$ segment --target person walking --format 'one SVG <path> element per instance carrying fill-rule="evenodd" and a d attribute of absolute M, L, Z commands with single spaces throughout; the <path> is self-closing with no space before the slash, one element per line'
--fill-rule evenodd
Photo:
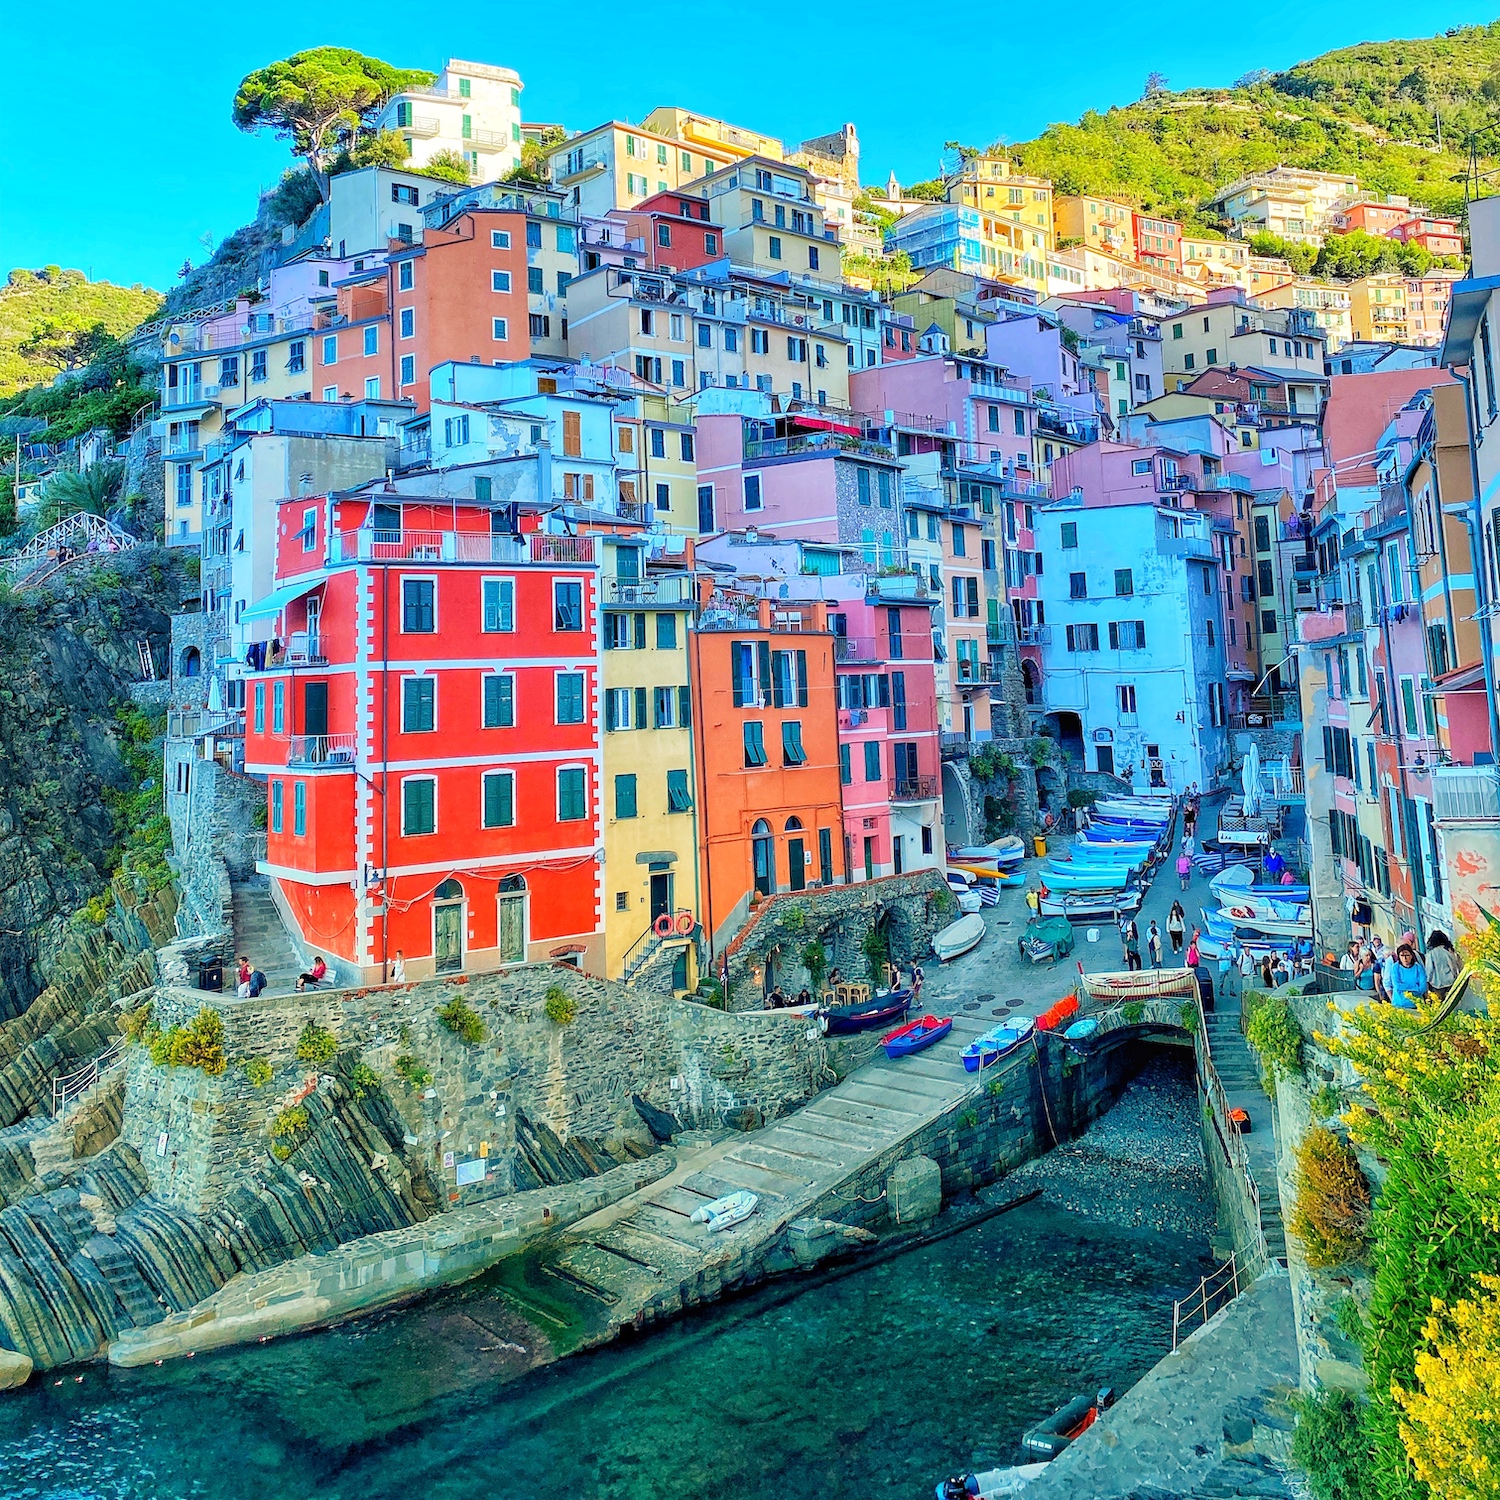
<path fill-rule="evenodd" d="M 1125 935 L 1125 952 L 1127 969 L 1131 971 L 1139 971 L 1142 967 L 1140 952 L 1139 931 L 1133 918 L 1128 924 Z"/>
<path fill-rule="evenodd" d="M 1188 890 L 1192 869 L 1192 860 L 1185 848 L 1179 855 L 1176 861 L 1176 869 L 1180 882 L 1180 888 L 1184 893 Z"/>
<path fill-rule="evenodd" d="M 1174 956 L 1181 953 L 1183 949 L 1185 933 L 1185 911 L 1180 901 L 1174 900 L 1167 916 L 1166 925 Z"/>
<path fill-rule="evenodd" d="M 1147 948 L 1153 970 L 1160 970 L 1163 966 L 1163 944 L 1162 935 L 1154 918 L 1150 924 L 1147 937 Z"/>
<path fill-rule="evenodd" d="M 252 966 L 247 955 L 239 955 L 236 977 L 236 997 L 240 999 L 250 998 L 251 990 Z"/>
<path fill-rule="evenodd" d="M 1201 956 L 1198 944 L 1198 930 L 1195 928 L 1189 941 L 1185 957 L 1185 966 L 1190 970 L 1196 970 L 1201 960 Z"/>
<path fill-rule="evenodd" d="M 1183 831 L 1185 836 L 1190 838 L 1195 835 L 1198 814 L 1195 802 L 1189 799 L 1185 806 L 1183 814 Z"/>
<path fill-rule="evenodd" d="M 1460 970 L 1460 963 L 1450 940 L 1443 931 L 1434 931 L 1428 935 L 1427 947 L 1424 959 L 1429 986 L 1439 1002 L 1444 1001 Z"/>
<path fill-rule="evenodd" d="M 1240 992 L 1242 1003 L 1244 994 L 1256 971 L 1256 966 L 1254 956 L 1246 945 L 1241 943 L 1239 948 L 1238 965 L 1238 970 L 1240 981 Z"/>

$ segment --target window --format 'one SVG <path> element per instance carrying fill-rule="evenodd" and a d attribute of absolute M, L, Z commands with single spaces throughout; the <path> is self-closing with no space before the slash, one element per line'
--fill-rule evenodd
<path fill-rule="evenodd" d="M 561 672 L 556 675 L 556 723 L 560 725 L 567 724 L 580 724 L 584 722 L 584 673 Z"/>
<path fill-rule="evenodd" d="M 510 674 L 491 673 L 483 677 L 483 728 L 514 727 L 514 677 Z"/>
<path fill-rule="evenodd" d="M 676 648 L 677 643 L 676 616 L 670 613 L 658 613 L 656 617 L 655 642 L 657 649 L 671 650 Z"/>
<path fill-rule="evenodd" d="M 614 778 L 614 815 L 616 819 L 632 819 L 638 815 L 637 789 L 637 777 L 633 774 L 617 774 Z"/>
<path fill-rule="evenodd" d="M 863 749 L 864 761 L 864 778 L 866 782 L 874 782 L 882 780 L 880 742 L 876 740 L 864 741 Z"/>
<path fill-rule="evenodd" d="M 410 355 L 403 355 L 400 361 L 400 384 L 404 386 L 415 383 L 415 357 Z"/>
<path fill-rule="evenodd" d="M 769 235 L 768 252 L 769 258 L 773 260 L 778 260 L 782 259 L 782 246 L 781 237 Z"/>
<path fill-rule="evenodd" d="M 515 823 L 514 806 L 514 778 L 511 772 L 496 771 L 485 773 L 482 778 L 482 823 L 485 828 L 512 827 Z"/>
<path fill-rule="evenodd" d="M 1114 576 L 1116 597 L 1127 597 L 1133 595 L 1133 571 L 1128 568 L 1115 570 Z"/>
<path fill-rule="evenodd" d="M 659 729 L 676 727 L 675 716 L 677 694 L 672 687 L 655 687 L 652 692 L 653 703 L 652 726 Z"/>
<path fill-rule="evenodd" d="M 783 766 L 795 766 L 804 764 L 807 759 L 801 736 L 801 725 L 799 721 L 784 721 L 782 725 Z"/>
<path fill-rule="evenodd" d="M 856 476 L 858 503 L 862 506 L 869 507 L 872 503 L 872 496 L 870 480 L 870 471 L 862 466 L 856 469 Z"/>
<path fill-rule="evenodd" d="M 1146 636 L 1144 620 L 1128 620 L 1108 623 L 1109 647 L 1116 650 L 1143 650 L 1146 646 Z"/>
<path fill-rule="evenodd" d="M 744 764 L 747 769 L 767 765 L 767 757 L 764 744 L 762 723 L 756 721 L 746 721 L 743 726 L 743 740 Z"/>
<path fill-rule="evenodd" d="M 1150 475 L 1152 471 L 1152 461 L 1149 459 L 1132 460 L 1131 471 L 1133 475 Z"/>
<path fill-rule="evenodd" d="M 366 325 L 363 331 L 363 352 L 367 357 L 378 353 L 379 340 L 378 336 L 379 330 L 378 325 Z"/>
<path fill-rule="evenodd" d="M 253 724 L 255 733 L 265 733 L 265 683 L 256 683 L 254 690 L 254 713 Z"/>
<path fill-rule="evenodd" d="M 558 796 L 558 821 L 571 821 L 582 820 L 587 816 L 586 795 L 586 773 L 582 767 L 561 768 L 557 773 Z"/>
<path fill-rule="evenodd" d="M 554 583 L 554 628 L 559 631 L 581 631 L 583 627 L 582 602 L 582 584 L 574 580 Z"/>
<path fill-rule="evenodd" d="M 1085 572 L 1071 572 L 1070 576 L 1070 599 L 1087 599 L 1087 578 Z"/>
<path fill-rule="evenodd" d="M 403 579 L 402 584 L 402 633 L 433 633 L 435 629 L 435 581 L 430 579 Z"/>
<path fill-rule="evenodd" d="M 749 511 L 760 511 L 762 507 L 761 476 L 755 473 L 744 474 L 743 482 L 744 490 L 744 510 Z"/>
<path fill-rule="evenodd" d="M 1098 625 L 1094 623 L 1068 624 L 1066 631 L 1067 651 L 1072 652 L 1097 652 L 1099 648 L 1099 638 Z"/>
<path fill-rule="evenodd" d="M 431 834 L 435 832 L 435 777 L 406 778 L 402 783 L 402 834 L 409 836 Z"/>
<path fill-rule="evenodd" d="M 367 400 L 378 400 L 380 396 L 380 377 L 367 377 L 364 383 L 364 395 Z"/>
<path fill-rule="evenodd" d="M 674 769 L 667 772 L 667 811 L 671 813 L 689 811 L 693 805 L 688 782 L 688 772 L 684 769 Z"/>
<path fill-rule="evenodd" d="M 401 261 L 398 265 L 398 291 L 408 291 L 414 289 L 414 272 L 415 262 L 409 259 Z"/>
<path fill-rule="evenodd" d="M 283 802 L 284 794 L 283 782 L 273 781 L 271 785 L 271 797 L 270 822 L 271 832 L 280 834 L 283 830 L 284 806 Z"/>
<path fill-rule="evenodd" d="M 435 730 L 435 678 L 425 677 L 407 677 L 402 680 L 402 729 L 404 733 L 429 732 Z"/>
<path fill-rule="evenodd" d="M 809 247 L 808 252 L 808 261 L 809 269 L 815 270 L 820 269 L 820 264 L 819 249 L 816 247 Z"/>
<path fill-rule="evenodd" d="M 657 483 L 654 488 L 654 504 L 657 511 L 665 512 L 671 510 L 671 495 L 669 483 Z"/>
<path fill-rule="evenodd" d="M 1134 716 L 1137 711 L 1136 688 L 1134 684 L 1122 683 L 1117 686 L 1117 699 L 1120 716 Z"/>
<path fill-rule="evenodd" d="M 302 340 L 295 340 L 288 347 L 288 356 L 287 369 L 289 373 L 298 374 L 305 372 L 306 368 L 306 343 Z"/>
<path fill-rule="evenodd" d="M 1190 370 L 1195 367 L 1195 356 L 1192 352 L 1188 352 L 1183 355 L 1183 363 L 1185 369 Z"/>
<path fill-rule="evenodd" d="M 847 785 L 852 782 L 851 755 L 851 747 L 847 742 L 839 744 L 839 755 L 840 779 L 842 784 Z"/>
<path fill-rule="evenodd" d="M 509 293 L 511 289 L 511 275 L 509 271 L 492 270 L 491 277 L 492 292 Z"/>
<path fill-rule="evenodd" d="M 694 462 L 695 456 L 694 435 L 689 432 L 684 432 L 679 435 L 680 457 L 685 462 Z"/>
<path fill-rule="evenodd" d="M 327 335 L 322 340 L 322 362 L 325 366 L 335 364 L 337 360 L 337 335 Z"/>
<path fill-rule="evenodd" d="M 1060 532 L 1060 545 L 1062 549 L 1076 549 L 1078 545 L 1077 536 L 1077 523 L 1073 522 L 1061 523 Z"/>
<path fill-rule="evenodd" d="M 952 549 L 955 557 L 963 557 L 967 555 L 966 551 L 965 530 L 961 523 L 954 522 L 951 527 L 952 535 Z"/>
<path fill-rule="evenodd" d="M 278 681 L 273 684 L 272 733 L 276 735 L 283 734 L 285 727 L 285 682 Z"/>

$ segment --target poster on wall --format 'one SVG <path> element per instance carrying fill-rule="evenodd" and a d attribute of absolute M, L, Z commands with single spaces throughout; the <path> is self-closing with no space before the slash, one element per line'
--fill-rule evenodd
<path fill-rule="evenodd" d="M 486 1162 L 482 1157 L 458 1162 L 456 1169 L 456 1184 L 460 1187 L 483 1181 L 485 1176 Z"/>

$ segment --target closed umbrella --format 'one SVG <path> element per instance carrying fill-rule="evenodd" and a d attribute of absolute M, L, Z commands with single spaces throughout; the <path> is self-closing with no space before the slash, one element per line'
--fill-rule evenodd
<path fill-rule="evenodd" d="M 1252 816 L 1256 813 L 1261 795 L 1260 778 L 1260 758 L 1258 746 L 1252 741 L 1247 751 L 1242 770 L 1242 809 L 1245 816 Z"/>

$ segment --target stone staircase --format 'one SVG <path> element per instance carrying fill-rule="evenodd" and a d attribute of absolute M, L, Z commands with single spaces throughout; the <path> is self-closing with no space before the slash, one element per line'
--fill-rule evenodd
<path fill-rule="evenodd" d="M 282 993 L 292 990 L 303 967 L 267 886 L 259 881 L 236 882 L 232 885 L 234 952 L 225 959 L 225 989 L 232 994 L 234 961 L 240 953 L 247 955 L 253 967 L 260 969 L 268 979 L 268 993 Z"/>
<path fill-rule="evenodd" d="M 1262 1228 L 1271 1260 L 1285 1263 L 1287 1253 L 1278 1186 L 1271 1103 L 1262 1085 L 1259 1063 L 1241 1032 L 1241 1015 L 1238 997 L 1226 996 L 1220 1003 L 1221 1007 L 1206 1014 L 1208 1044 L 1212 1060 L 1230 1106 L 1244 1109 L 1250 1118 L 1251 1131 L 1243 1137 L 1248 1153 L 1250 1170 L 1259 1192 Z"/>

